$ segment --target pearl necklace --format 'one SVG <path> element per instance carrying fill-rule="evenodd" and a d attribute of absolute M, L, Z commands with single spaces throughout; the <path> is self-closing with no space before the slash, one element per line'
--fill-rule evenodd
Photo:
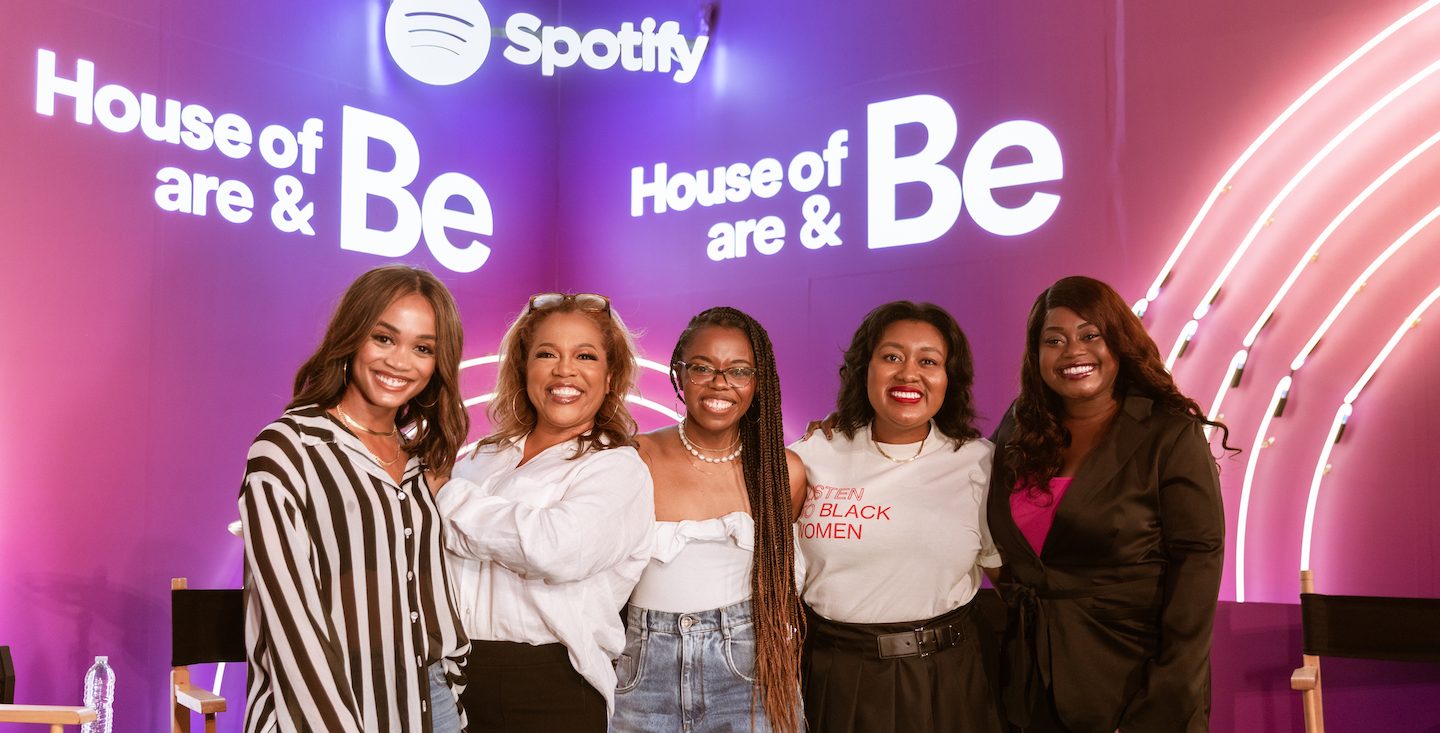
<path fill-rule="evenodd" d="M 728 455 L 718 458 L 712 458 L 701 454 L 699 450 L 719 451 L 728 449 L 699 448 L 689 440 L 685 432 L 685 422 L 683 418 L 678 425 L 678 432 L 681 442 L 694 457 L 705 462 L 715 464 L 728 463 L 739 457 L 743 449 L 738 437 L 733 447 L 734 451 Z"/>
<path fill-rule="evenodd" d="M 918 449 L 914 455 L 907 458 L 897 458 L 887 453 L 881 448 L 879 442 L 874 438 L 872 426 L 870 436 L 871 440 L 877 451 L 885 458 L 897 464 L 903 464 L 911 462 L 919 458 L 924 449 L 925 443 L 928 438 L 928 433 L 923 437 Z"/>

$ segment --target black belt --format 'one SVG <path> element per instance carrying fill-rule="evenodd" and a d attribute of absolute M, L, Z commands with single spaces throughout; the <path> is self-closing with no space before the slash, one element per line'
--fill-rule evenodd
<path fill-rule="evenodd" d="M 883 659 L 916 656 L 921 657 L 959 645 L 965 638 L 964 629 L 961 624 L 947 624 L 939 626 L 918 628 L 912 631 L 880 635 L 876 637 L 879 657 Z"/>
<path fill-rule="evenodd" d="M 890 659 L 929 655 L 959 646 L 972 632 L 966 630 L 973 625 L 974 602 L 933 618 L 905 623 L 846 623 L 824 618 L 807 607 L 809 626 L 806 645 L 818 648 L 839 650 L 863 656 L 876 655 L 881 659 Z"/>

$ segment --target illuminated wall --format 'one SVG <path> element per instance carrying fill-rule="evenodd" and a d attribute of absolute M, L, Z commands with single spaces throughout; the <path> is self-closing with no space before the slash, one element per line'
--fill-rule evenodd
<path fill-rule="evenodd" d="M 196 587 L 238 584 L 241 545 L 227 534 L 247 442 L 284 404 L 293 370 L 313 346 L 341 289 L 363 269 L 396 260 L 430 267 L 456 291 L 467 325 L 465 385 L 480 434 L 497 338 L 529 292 L 553 288 L 607 292 L 641 336 L 645 356 L 664 362 L 677 331 L 694 311 L 723 302 L 751 311 L 769 327 L 780 359 L 790 433 L 831 408 L 840 351 L 864 312 L 889 298 L 929 299 L 953 310 L 970 336 L 977 361 L 976 399 L 988 430 L 1013 396 L 1025 309 L 1044 285 L 1068 273 L 1097 275 L 1137 302 L 1184 390 L 1224 416 L 1242 453 L 1221 463 L 1229 531 L 1223 600 L 1293 602 L 1302 561 L 1334 592 L 1440 595 L 1431 483 L 1439 397 L 1426 368 L 1436 347 L 1430 310 L 1440 279 L 1437 227 L 1440 2 L 1414 0 L 1029 4 L 729 2 L 486 0 L 408 0 L 397 4 L 396 37 L 442 30 L 469 43 L 436 68 L 417 50 L 390 52 L 384 0 L 245 5 L 17 0 L 0 26 L 0 293 L 9 345 L 0 364 L 0 642 L 13 645 L 24 701 L 70 702 L 91 655 L 108 653 L 119 670 L 122 730 L 156 730 L 163 720 L 168 578 L 186 574 Z M 662 375 L 646 370 L 635 412 L 645 428 L 661 425 L 673 403 Z M 586 52 L 543 58 L 526 39 L 540 32 L 527 13 Z M 705 48 L 662 70 L 658 47 L 705 30 Z M 181 108 L 174 133 L 146 123 L 145 94 Z M 469 25 L 413 26 L 441 10 Z M 1244 692 L 1251 678 L 1237 672 L 1216 689 Z M 235 700 L 244 696 L 237 671 L 224 684 Z M 1347 415 L 1343 440 L 1333 442 L 1337 415 Z M 622 47 L 635 33 L 659 45 Z"/>
<path fill-rule="evenodd" d="M 928 4 L 844 12 L 810 3 L 722 7 L 710 48 L 710 68 L 682 104 L 645 105 L 649 90 L 622 76 L 598 77 L 562 89 L 567 119 L 561 241 L 578 245 L 562 263 L 562 281 L 628 295 L 642 324 L 664 342 L 694 310 L 722 300 L 753 310 L 770 326 L 782 361 L 790 429 L 829 410 L 839 353 L 862 313 L 888 298 L 928 298 L 953 310 L 970 335 L 977 358 L 977 397 L 987 425 L 993 425 L 1013 395 L 1025 313 L 1040 288 L 1066 273 L 1095 274 L 1146 308 L 1145 321 L 1168 357 L 1192 333 L 1173 370 L 1183 389 L 1211 409 L 1241 348 L 1249 355 L 1243 373 L 1218 408 L 1242 453 L 1221 463 L 1231 542 L 1222 599 L 1294 602 L 1308 505 L 1315 542 L 1308 559 L 1331 591 L 1440 595 L 1427 479 L 1434 393 L 1422 376 L 1435 337 L 1409 329 L 1433 302 L 1440 262 L 1437 127 L 1440 15 L 1435 3 L 1236 3 L 1182 9 L 1148 4 L 942 9 Z M 849 133 L 838 185 L 819 184 L 828 211 L 841 216 L 834 242 L 811 250 L 804 240 L 811 194 L 786 185 L 774 196 L 654 212 L 655 165 L 696 174 L 772 156 L 785 165 L 808 151 L 825 152 L 835 130 Z M 1051 130 L 1063 154 L 1063 177 L 1023 170 L 1033 183 L 989 191 L 1001 207 L 1035 207 L 1034 195 L 1059 197 L 1053 215 L 1021 233 L 1001 237 L 977 209 L 968 178 L 988 173 L 978 142 L 1017 119 Z M 901 217 L 923 218 L 947 201 L 941 170 L 912 163 L 908 180 L 891 159 L 926 156 L 949 120 L 914 104 L 916 95 L 940 99 L 956 119 L 954 141 L 938 159 L 963 181 L 962 210 L 934 241 L 877 248 L 876 200 L 893 194 Z M 776 252 L 712 261 L 716 227 L 769 216 L 786 226 L 785 244 Z M 1283 416 L 1265 421 L 1276 383 L 1288 374 L 1293 381 Z M 994 168 L 1042 160 L 1039 145 L 1028 155 L 1011 146 L 994 159 Z M 1343 442 L 1330 441 L 1335 414 L 1349 402 L 1354 410 Z M 891 153 L 886 119 L 902 104 L 915 124 L 900 126 Z M 1292 365 L 1319 335 L 1326 339 L 1302 370 Z M 686 202 L 681 186 L 668 201 Z"/>

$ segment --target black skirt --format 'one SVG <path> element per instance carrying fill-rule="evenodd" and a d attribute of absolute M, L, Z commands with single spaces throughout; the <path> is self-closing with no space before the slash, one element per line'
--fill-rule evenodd
<path fill-rule="evenodd" d="M 981 645 L 982 624 L 973 602 L 944 615 L 924 621 L 877 624 L 851 624 L 827 620 L 807 607 L 808 630 L 803 663 L 804 701 L 809 733 L 999 733 L 1003 729 L 982 658 Z M 937 629 L 949 627 L 950 641 L 936 652 L 882 658 L 879 636 L 893 634 L 913 634 L 918 629 Z M 893 654 L 896 644 L 907 639 L 891 637 L 886 646 Z"/>
<path fill-rule="evenodd" d="M 565 647 L 557 643 L 537 646 L 505 641 L 472 641 L 466 669 L 467 684 L 460 698 L 468 719 L 468 733 L 606 733 L 608 713 L 604 696 L 590 685 L 572 666 Z"/>

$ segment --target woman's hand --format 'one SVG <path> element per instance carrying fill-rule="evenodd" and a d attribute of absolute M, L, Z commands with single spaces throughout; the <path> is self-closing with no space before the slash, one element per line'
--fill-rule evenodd
<path fill-rule="evenodd" d="M 834 432 L 838 418 L 838 412 L 832 412 L 820 421 L 810 421 L 807 425 L 806 430 L 801 440 L 808 440 L 817 429 L 822 432 L 826 440 L 832 440 L 834 436 Z"/>

